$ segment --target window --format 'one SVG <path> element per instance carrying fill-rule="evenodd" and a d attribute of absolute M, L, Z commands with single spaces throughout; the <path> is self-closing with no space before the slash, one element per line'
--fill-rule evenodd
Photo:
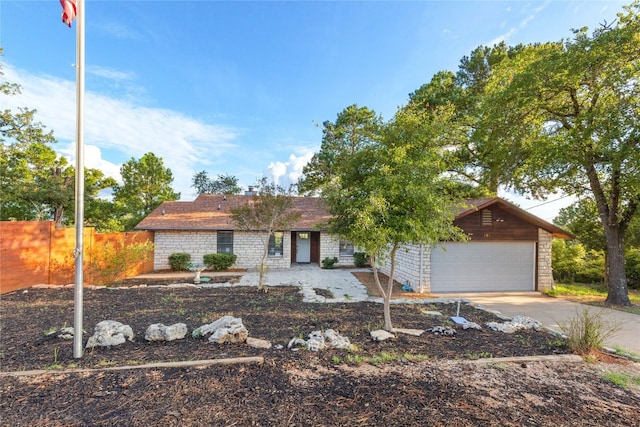
<path fill-rule="evenodd" d="M 274 232 L 269 238 L 268 255 L 272 257 L 279 257 L 283 255 L 283 242 L 284 232 Z"/>
<path fill-rule="evenodd" d="M 233 254 L 233 231 L 217 231 L 217 253 Z"/>
<path fill-rule="evenodd" d="M 354 253 L 354 249 L 353 244 L 345 240 L 340 240 L 339 255 L 342 256 L 353 256 Z"/>
<path fill-rule="evenodd" d="M 493 224 L 493 215 L 492 211 L 488 209 L 484 209 L 481 213 L 482 215 L 481 220 L 482 226 L 492 226 Z"/>

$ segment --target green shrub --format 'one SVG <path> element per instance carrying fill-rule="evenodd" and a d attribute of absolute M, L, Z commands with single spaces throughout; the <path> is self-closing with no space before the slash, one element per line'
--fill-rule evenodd
<path fill-rule="evenodd" d="M 338 262 L 338 258 L 336 257 L 330 258 L 328 257 L 322 260 L 322 267 L 326 269 L 333 269 L 334 264 Z"/>
<path fill-rule="evenodd" d="M 569 349 L 579 354 L 587 354 L 602 347 L 605 340 L 617 334 L 621 328 L 621 324 L 615 321 L 607 322 L 602 311 L 598 312 L 591 312 L 585 307 L 581 313 L 576 310 L 576 316 L 558 325 L 563 333 L 567 336 L 567 345 Z"/>
<path fill-rule="evenodd" d="M 213 254 L 207 254 L 203 256 L 203 262 L 208 269 L 212 269 L 215 271 L 221 271 L 229 269 L 235 262 L 238 256 L 234 254 L 220 253 L 215 253 Z"/>
<path fill-rule="evenodd" d="M 640 248 L 631 247 L 626 250 L 625 258 L 626 274 L 629 288 L 636 289 L 640 289 Z"/>
<path fill-rule="evenodd" d="M 169 264 L 171 269 L 175 271 L 190 271 L 191 254 L 185 253 L 172 253 L 168 258 Z"/>
<path fill-rule="evenodd" d="M 576 274 L 584 268 L 586 251 L 581 244 L 568 243 L 562 239 L 554 239 L 552 243 L 552 261 L 553 275 L 555 280 L 562 283 L 570 283 L 574 281 Z"/>
<path fill-rule="evenodd" d="M 368 255 L 364 252 L 354 252 L 353 256 L 354 258 L 354 263 L 356 267 L 364 267 L 369 265 L 370 260 Z"/>
<path fill-rule="evenodd" d="M 103 286 L 116 284 L 126 277 L 128 270 L 140 263 L 148 261 L 153 256 L 154 244 L 151 242 L 125 243 L 123 239 L 122 241 L 112 242 L 109 241 L 105 244 L 91 249 L 88 253 L 88 275 L 92 284 Z"/>
<path fill-rule="evenodd" d="M 604 251 L 599 251 L 591 250 L 586 253 L 584 261 L 580 269 L 575 274 L 575 282 L 582 283 L 587 283 L 598 284 L 603 283 L 604 279 L 605 264 Z"/>

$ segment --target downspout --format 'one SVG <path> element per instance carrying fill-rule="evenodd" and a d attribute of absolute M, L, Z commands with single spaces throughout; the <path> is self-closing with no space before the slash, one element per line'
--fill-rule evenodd
<path fill-rule="evenodd" d="M 419 257 L 420 261 L 419 278 L 419 293 L 423 293 L 423 276 L 424 258 L 423 249 L 423 245 L 421 242 L 420 247 L 420 253 Z"/>

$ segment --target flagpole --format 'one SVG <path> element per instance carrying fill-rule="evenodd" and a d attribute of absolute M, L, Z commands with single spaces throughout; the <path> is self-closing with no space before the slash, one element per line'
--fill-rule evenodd
<path fill-rule="evenodd" d="M 85 66 L 84 51 L 85 21 L 84 0 L 76 0 L 76 28 L 77 32 L 76 53 L 76 155 L 75 208 L 76 246 L 74 251 L 75 261 L 74 321 L 74 334 L 73 357 L 80 359 L 83 355 L 83 287 L 84 283 L 83 272 L 84 238 L 83 234 L 84 216 L 84 89 L 84 70 Z"/>

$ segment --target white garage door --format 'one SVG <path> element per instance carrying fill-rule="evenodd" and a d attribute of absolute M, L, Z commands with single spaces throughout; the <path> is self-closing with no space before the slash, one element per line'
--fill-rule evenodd
<path fill-rule="evenodd" d="M 532 291 L 535 287 L 535 242 L 470 242 L 468 243 L 448 243 L 444 244 L 445 251 L 440 247 L 432 248 L 431 259 L 431 292 L 481 292 L 504 291 Z"/>

